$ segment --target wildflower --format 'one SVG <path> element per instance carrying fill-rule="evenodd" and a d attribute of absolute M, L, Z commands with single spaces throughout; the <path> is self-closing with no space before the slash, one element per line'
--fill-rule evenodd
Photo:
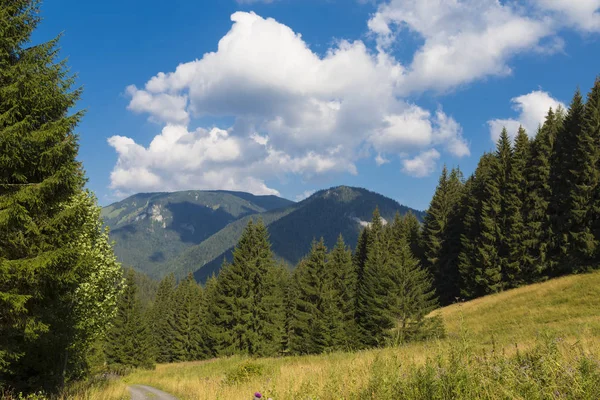
<path fill-rule="evenodd" d="M 262 398 L 262 394 L 260 392 L 256 392 L 254 395 L 254 400 L 260 399 Z"/>

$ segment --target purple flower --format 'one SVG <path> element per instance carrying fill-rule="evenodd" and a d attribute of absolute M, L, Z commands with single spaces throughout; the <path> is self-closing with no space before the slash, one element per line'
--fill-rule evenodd
<path fill-rule="evenodd" d="M 254 395 L 254 397 L 258 399 L 262 398 L 262 394 L 258 392 L 257 391 Z"/>

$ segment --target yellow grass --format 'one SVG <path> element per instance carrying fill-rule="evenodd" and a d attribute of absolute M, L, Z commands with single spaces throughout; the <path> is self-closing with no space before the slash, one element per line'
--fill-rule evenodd
<path fill-rule="evenodd" d="M 368 394 L 371 387 L 386 387 L 385 379 L 402 379 L 403 374 L 409 374 L 411 366 L 422 365 L 428 360 L 448 354 L 457 349 L 469 348 L 476 352 L 484 348 L 490 351 L 512 353 L 531 347 L 546 335 L 561 339 L 560 349 L 567 359 L 576 362 L 582 351 L 596 355 L 600 355 L 600 272 L 567 277 L 509 291 L 468 302 L 450 306 L 437 311 L 443 318 L 447 332 L 447 339 L 413 344 L 398 348 L 379 349 L 352 353 L 337 353 L 317 356 L 259 359 L 255 360 L 239 357 L 198 362 L 158 365 L 154 371 L 139 371 L 90 395 L 89 399 L 119 399 L 126 384 L 144 384 L 156 387 L 183 399 L 251 399 L 254 391 L 260 391 L 275 399 L 296 399 L 299 393 L 307 394 L 304 398 L 329 400 L 358 398 L 357 393 L 367 393 L 368 398 L 383 398 L 383 395 Z M 227 379 L 245 363 L 263 367 L 262 373 L 239 383 Z M 381 377 L 377 376 L 379 370 L 384 371 Z"/>

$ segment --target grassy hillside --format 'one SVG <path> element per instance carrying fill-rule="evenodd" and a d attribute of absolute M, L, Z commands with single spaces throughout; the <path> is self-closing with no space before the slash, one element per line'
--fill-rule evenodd
<path fill-rule="evenodd" d="M 447 339 L 408 345 L 403 347 L 350 353 L 336 353 L 327 355 L 253 360 L 237 357 L 200 362 L 159 365 L 155 371 L 141 371 L 86 394 L 95 399 L 115 399 L 126 394 L 126 384 L 149 384 L 184 399 L 249 399 L 257 389 L 273 399 L 476 399 L 600 399 L 600 272 L 590 274 L 566 277 L 501 293 L 435 311 L 442 315 L 447 329 Z"/>

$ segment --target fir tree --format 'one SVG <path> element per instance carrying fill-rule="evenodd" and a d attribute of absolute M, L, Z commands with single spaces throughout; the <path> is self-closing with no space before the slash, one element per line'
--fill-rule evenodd
<path fill-rule="evenodd" d="M 382 346 L 388 338 L 389 330 L 394 326 L 387 309 L 387 296 L 391 287 L 389 257 L 389 249 L 386 242 L 382 221 L 377 208 L 373 214 L 367 241 L 367 257 L 361 277 L 358 282 L 355 318 L 358 329 L 358 340 L 362 346 L 369 347 Z"/>
<path fill-rule="evenodd" d="M 498 183 L 494 176 L 494 171 L 498 170 L 496 157 L 489 153 L 482 156 L 473 177 L 467 181 L 466 188 L 464 227 L 464 232 L 461 238 L 461 252 L 459 256 L 459 269 L 461 276 L 462 286 L 461 291 L 462 295 L 469 298 L 497 292 L 502 289 L 502 274 L 499 261 L 497 244 L 499 235 L 498 217 L 500 212 L 501 203 Z"/>
<path fill-rule="evenodd" d="M 514 287 L 519 286 L 525 283 L 524 266 L 528 264 L 527 249 L 524 243 L 525 223 L 526 216 L 524 206 L 527 195 L 526 189 L 527 187 L 526 170 L 528 161 L 530 156 L 530 141 L 524 129 L 520 127 L 516 136 L 513 156 L 511 162 L 511 170 L 508 178 L 505 204 L 506 210 L 506 231 L 504 238 L 508 252 L 508 262 L 503 270 L 505 287 Z"/>
<path fill-rule="evenodd" d="M 174 328 L 173 353 L 175 361 L 189 361 L 202 359 L 207 357 L 209 353 L 206 345 L 201 327 L 204 321 L 202 321 L 202 304 L 203 298 L 201 289 L 194 279 L 191 272 L 178 286 L 174 294 Z"/>
<path fill-rule="evenodd" d="M 554 274 L 558 275 L 572 271 L 572 264 L 570 244 L 570 238 L 573 221 L 572 217 L 573 199 L 572 194 L 577 190 L 576 182 L 580 172 L 581 159 L 576 158 L 579 152 L 578 144 L 582 139 L 582 135 L 584 112 L 584 103 L 579 89 L 574 94 L 563 125 L 558 134 L 552 153 L 550 183 L 552 194 L 549 211 L 553 236 L 551 255 L 555 262 Z"/>
<path fill-rule="evenodd" d="M 425 266 L 434 276 L 436 288 L 443 304 L 450 304 L 459 294 L 459 287 L 458 258 L 460 231 L 460 221 L 457 214 L 462 192 L 462 176 L 459 169 L 453 169 L 449 175 L 446 166 L 444 166 L 439 182 L 426 215 L 423 228 L 423 246 L 425 250 Z"/>
<path fill-rule="evenodd" d="M 346 350 L 356 347 L 355 340 L 357 335 L 354 317 L 356 298 L 356 273 L 353 267 L 351 251 L 345 245 L 343 237 L 340 235 L 335 246 L 330 253 L 328 257 L 328 270 L 330 278 L 333 301 L 331 301 L 332 310 L 329 311 L 333 317 L 333 322 L 330 327 L 333 348 Z"/>
<path fill-rule="evenodd" d="M 523 242 L 527 248 L 528 265 L 525 270 L 525 278 L 528 283 L 539 280 L 549 272 L 550 260 L 548 256 L 552 239 L 549 212 L 549 206 L 552 195 L 550 184 L 550 160 L 552 153 L 553 145 L 562 124 L 561 117 L 550 110 L 543 125 L 539 130 L 532 144 L 530 161 L 527 170 L 527 197 L 525 203 L 527 214 L 526 225 Z"/>
<path fill-rule="evenodd" d="M 205 344 L 205 348 L 207 352 L 206 357 L 209 358 L 216 357 L 219 350 L 218 342 L 219 332 L 219 328 L 216 322 L 217 290 L 218 281 L 216 276 L 212 275 L 206 282 L 204 288 L 202 299 L 201 316 L 201 323 L 200 330 Z"/>
<path fill-rule="evenodd" d="M 423 265 L 425 262 L 425 257 L 422 242 L 423 242 L 422 235 L 422 231 L 421 224 L 415 214 L 409 211 L 403 218 L 403 222 L 406 238 L 412 253 Z"/>
<path fill-rule="evenodd" d="M 290 349 L 297 354 L 318 354 L 324 351 L 332 342 L 329 322 L 332 303 L 331 288 L 327 268 L 327 249 L 322 238 L 319 242 L 313 242 L 310 253 L 298 266 L 294 274 L 295 291 L 294 308 L 294 318 L 292 322 L 292 335 L 290 341 Z"/>
<path fill-rule="evenodd" d="M 81 94 L 81 89 L 71 90 L 76 80 L 69 72 L 65 61 L 58 61 L 58 38 L 45 43 L 30 46 L 32 34 L 39 22 L 39 2 L 34 0 L 0 0 L 0 233 L 0 353 L 0 381 L 22 391 L 45 390 L 53 392 L 67 379 L 77 373 L 79 352 L 86 346 L 80 326 L 87 326 L 86 315 L 76 311 L 82 285 L 92 283 L 84 259 L 90 256 L 79 247 L 86 234 L 90 204 L 78 198 L 86 181 L 81 166 L 77 160 L 78 138 L 74 131 L 82 116 L 82 111 L 71 114 Z M 108 300 L 116 293 L 108 291 Z"/>
<path fill-rule="evenodd" d="M 588 95 L 583 117 L 581 133 L 577 136 L 575 155 L 577 166 L 573 180 L 574 186 L 571 192 L 569 213 L 570 243 L 570 258 L 571 270 L 588 270 L 597 266 L 597 252 L 600 239 L 597 235 L 598 209 L 598 188 L 600 181 L 600 80 L 598 80 Z"/>
<path fill-rule="evenodd" d="M 164 278 L 160 282 L 155 300 L 151 311 L 152 319 L 151 325 L 152 329 L 153 341 L 156 361 L 160 363 L 167 363 L 175 360 L 175 337 L 176 333 L 175 324 L 175 278 L 173 274 L 169 274 Z"/>
<path fill-rule="evenodd" d="M 394 344 L 400 344 L 408 341 L 422 339 L 443 334 L 443 326 L 440 318 L 427 319 L 426 316 L 437 307 L 438 303 L 430 274 L 419 265 L 419 261 L 412 255 L 408 244 L 405 238 L 401 238 L 399 242 L 395 242 L 391 250 L 391 287 L 387 297 L 386 307 L 390 315 L 390 319 L 398 324 L 393 330 L 392 339 Z"/>
<path fill-rule="evenodd" d="M 135 275 L 130 269 L 126 277 L 126 287 L 119 302 L 117 315 L 107 337 L 106 356 L 108 364 L 116 364 L 133 367 L 138 367 L 149 368 L 153 366 L 152 338 L 149 327 L 148 322 L 144 317 L 141 303 L 137 295 L 137 288 L 135 282 Z"/>
<path fill-rule="evenodd" d="M 224 354 L 246 353 L 252 355 L 269 355 L 277 353 L 280 349 L 284 325 L 283 288 L 279 287 L 276 280 L 275 265 L 266 229 L 260 220 L 256 225 L 250 220 L 234 251 L 232 264 L 224 266 L 218 278 L 215 306 L 215 322 L 218 326 L 220 346 Z"/>

